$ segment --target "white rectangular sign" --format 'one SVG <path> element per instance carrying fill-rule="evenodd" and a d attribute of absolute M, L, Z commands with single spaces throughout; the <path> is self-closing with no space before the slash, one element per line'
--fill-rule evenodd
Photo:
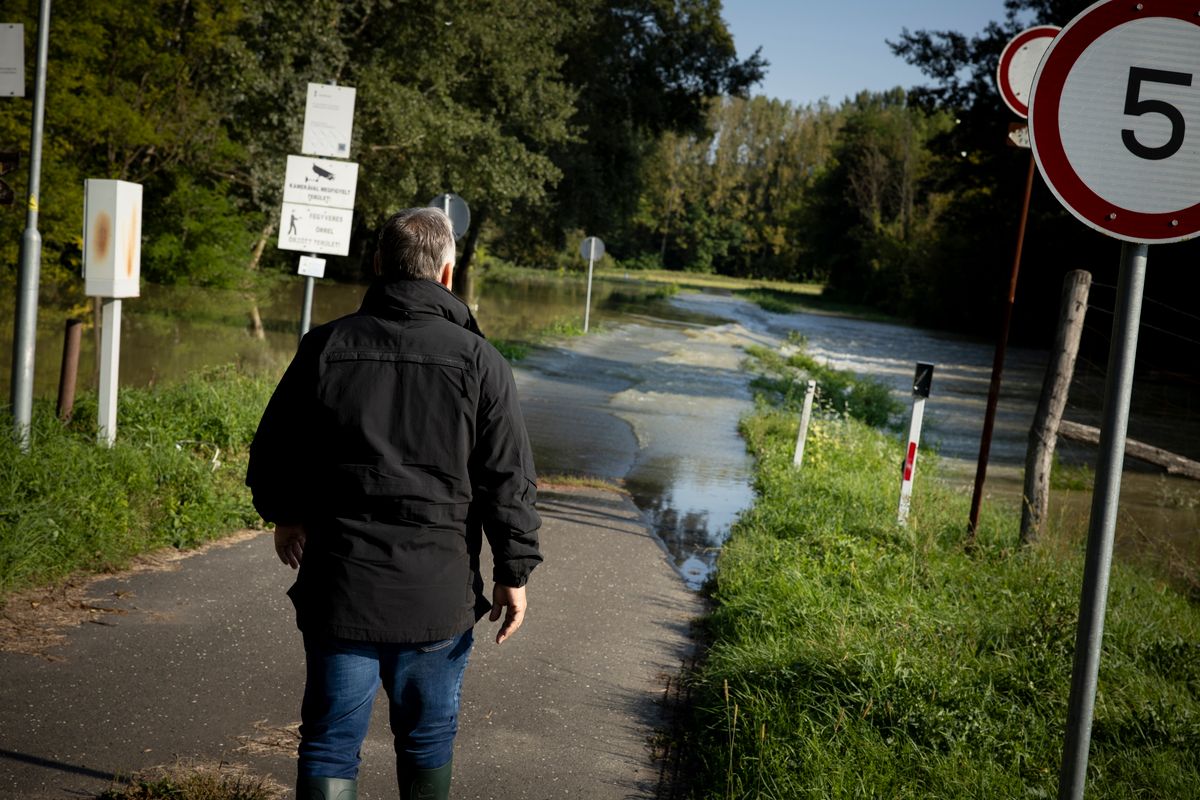
<path fill-rule="evenodd" d="M 354 205 L 358 171 L 358 163 L 309 158 L 302 156 L 288 155 L 283 200 L 287 203 L 295 203 L 334 208 L 352 209 Z"/>
<path fill-rule="evenodd" d="M 282 204 L 278 246 L 282 249 L 343 256 L 348 254 L 350 243 L 353 211 L 349 209 L 327 208 L 286 202 Z"/>
<path fill-rule="evenodd" d="M 0 96 L 12 96 L 23 97 L 25 93 L 24 50 L 24 25 L 16 23 L 0 23 Z"/>
<path fill-rule="evenodd" d="M 350 158 L 350 151 L 356 90 L 350 87 L 309 83 L 308 87 L 301 153 L 308 155 L 322 156 L 346 159 Z"/>
<path fill-rule="evenodd" d="M 325 259 L 308 256 L 301 256 L 299 260 L 298 273 L 300 275 L 317 278 L 323 278 L 324 276 L 326 263 Z"/>

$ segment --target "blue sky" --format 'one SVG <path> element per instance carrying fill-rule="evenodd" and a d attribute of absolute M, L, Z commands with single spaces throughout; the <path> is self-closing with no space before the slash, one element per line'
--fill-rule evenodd
<path fill-rule="evenodd" d="M 827 97 L 834 105 L 863 89 L 880 90 L 898 86 L 908 87 L 929 82 L 921 73 L 893 55 L 884 40 L 897 39 L 902 29 L 955 30 L 970 35 L 980 32 L 989 20 L 1002 21 L 1004 14 L 1003 0 L 723 0 L 723 14 L 741 57 L 749 56 L 758 46 L 770 64 L 765 81 L 751 90 L 755 94 L 763 94 L 803 105 Z"/>

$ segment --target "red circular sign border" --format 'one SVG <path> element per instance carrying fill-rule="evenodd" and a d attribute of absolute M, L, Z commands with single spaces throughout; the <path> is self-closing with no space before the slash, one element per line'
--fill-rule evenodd
<path fill-rule="evenodd" d="M 1102 198 L 1087 186 L 1072 167 L 1062 144 L 1058 123 L 1058 111 L 1065 82 L 1080 55 L 1103 34 L 1123 23 L 1150 17 L 1174 18 L 1200 26 L 1196 8 L 1183 9 L 1169 0 L 1144 0 L 1140 4 L 1128 0 L 1103 0 L 1083 12 L 1064 27 L 1044 56 L 1035 79 L 1031 105 L 1031 144 L 1040 170 L 1055 194 L 1072 213 L 1088 225 L 1110 236 L 1126 241 L 1144 243 L 1167 243 L 1185 240 L 1200 233 L 1200 203 L 1176 212 L 1164 213 L 1138 212 L 1120 208 Z M 1036 121 L 1043 118 L 1052 121 L 1052 126 L 1039 131 Z"/>
<path fill-rule="evenodd" d="M 1061 30 L 1058 26 L 1046 25 L 1039 25 L 1027 29 L 1017 34 L 1005 47 L 1001 54 L 997 70 L 997 83 L 1003 102 L 1016 114 L 1022 118 L 1028 118 L 1029 108 L 1017 98 L 1011 87 L 1008 74 L 1008 69 L 1018 49 L 1030 41 L 1041 38 L 1053 38 Z M 1046 32 L 1053 32 L 1050 37 L 1046 37 Z"/>

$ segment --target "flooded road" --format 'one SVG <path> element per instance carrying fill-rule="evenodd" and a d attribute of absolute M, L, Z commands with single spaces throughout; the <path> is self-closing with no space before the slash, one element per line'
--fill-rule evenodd
<path fill-rule="evenodd" d="M 724 293 L 685 293 L 663 298 L 660 285 L 598 280 L 594 289 L 591 335 L 556 339 L 554 345 L 534 347 L 515 369 L 540 474 L 597 477 L 624 484 L 659 535 L 670 560 L 691 587 L 702 585 L 737 514 L 752 503 L 752 466 L 737 431 L 738 419 L 752 408 L 747 375 L 739 366 L 749 343 L 780 347 L 793 331 L 806 339 L 808 352 L 830 366 L 883 380 L 907 408 L 915 362 L 935 363 L 933 392 L 926 406 L 922 449 L 939 451 L 951 483 L 970 494 L 993 356 L 993 345 L 937 332 L 821 314 L 778 314 Z M 124 301 L 121 385 L 140 386 L 171 381 L 204 368 L 232 363 L 279 372 L 294 352 L 303 282 L 296 278 L 257 298 L 236 292 L 145 286 L 143 297 Z M 1155 560 L 1173 574 L 1200 575 L 1200 485 L 1126 460 L 1117 551 Z M 1040 388 L 1046 352 L 1009 348 L 984 501 L 1019 508 L 1025 443 Z M 491 338 L 522 341 L 553 322 L 580 323 L 586 286 L 581 280 L 549 275 L 545 278 L 481 283 L 477 316 Z M 1200 461 L 1200 405 L 1195 388 L 1137 381 L 1129 435 Z M 52 398 L 57 383 L 63 321 L 71 310 L 41 310 L 35 394 Z M 1094 425 L 1099 418 L 1104 383 L 1097 370 L 1081 362 L 1066 418 Z M 319 282 L 315 293 L 314 325 L 353 311 L 361 301 L 364 286 Z M 1083 490 L 1053 492 L 1050 512 L 1073 537 L 1085 535 L 1091 492 Z M 0 299 L 0 390 L 7 399 L 13 314 L 10 299 Z M 84 337 L 79 391 L 94 391 L 94 338 L 90 330 Z M 1094 464 L 1094 448 L 1060 442 L 1060 459 L 1069 464 Z M 257 304 L 266 332 L 261 339 L 249 334 L 250 309 Z"/>
<path fill-rule="evenodd" d="M 642 320 L 536 352 L 517 366 L 518 381 L 540 471 L 622 479 L 660 536 L 674 564 L 691 587 L 702 584 L 737 513 L 752 503 L 751 464 L 736 431 L 738 418 L 751 409 L 747 374 L 738 369 L 746 344 L 780 347 L 792 331 L 806 338 L 808 352 L 829 366 L 880 379 L 908 408 L 915 363 L 922 360 L 936 364 L 932 395 L 926 405 L 922 448 L 939 452 L 948 480 L 965 495 L 971 493 L 990 378 L 994 346 L 947 334 L 884 323 L 809 313 L 776 314 L 729 295 L 686 293 L 670 299 L 674 310 L 726 321 L 721 324 L 698 325 L 662 320 Z M 1126 460 L 1117 544 L 1120 555 L 1150 561 L 1174 576 L 1193 581 L 1200 563 L 1200 484 Z M 1047 359 L 1046 352 L 1011 347 L 1007 355 L 983 501 L 1019 510 L 1025 449 Z M 1200 445 L 1200 419 L 1161 405 L 1161 390 L 1142 385 L 1136 390 L 1130 435 L 1196 458 Z M 1092 492 L 1081 489 L 1053 491 L 1050 512 L 1069 537 L 1085 537 Z M 1067 418 L 1094 424 L 1099 417 L 1103 380 L 1083 370 L 1073 387 Z M 1071 464 L 1094 465 L 1095 449 L 1060 441 L 1060 459 Z"/>
<path fill-rule="evenodd" d="M 736 323 L 709 326 L 658 319 L 630 323 L 535 352 L 515 369 L 525 415 L 540 473 L 594 476 L 623 483 L 660 537 L 673 564 L 691 588 L 699 588 L 714 566 L 717 552 L 737 514 L 754 501 L 750 485 L 752 464 L 736 429 L 739 418 L 751 408 L 747 374 L 739 368 L 746 344 L 770 344 L 769 337 L 755 335 Z"/>

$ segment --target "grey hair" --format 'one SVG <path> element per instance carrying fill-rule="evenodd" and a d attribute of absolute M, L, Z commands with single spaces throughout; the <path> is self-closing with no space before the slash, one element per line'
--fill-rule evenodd
<path fill-rule="evenodd" d="M 452 225 L 448 217 L 442 210 L 432 207 L 420 207 L 401 210 L 390 217 L 381 228 L 378 238 L 378 254 L 380 262 L 380 273 L 386 280 L 440 280 L 443 264 L 454 261 L 455 247 Z"/>

